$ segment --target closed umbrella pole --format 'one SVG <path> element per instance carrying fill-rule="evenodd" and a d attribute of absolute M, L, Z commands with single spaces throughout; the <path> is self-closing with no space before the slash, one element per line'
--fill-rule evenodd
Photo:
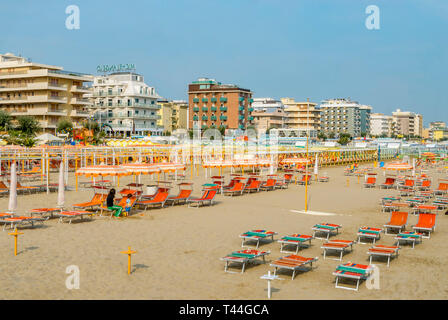
<path fill-rule="evenodd" d="M 11 167 L 10 189 L 8 209 L 9 213 L 15 213 L 15 212 L 17 208 L 17 180 L 16 165 L 15 161 L 14 161 Z"/>
<path fill-rule="evenodd" d="M 64 177 L 64 164 L 61 160 L 59 173 L 58 190 L 58 198 L 57 205 L 59 208 L 63 208 L 65 203 L 65 192 Z"/>

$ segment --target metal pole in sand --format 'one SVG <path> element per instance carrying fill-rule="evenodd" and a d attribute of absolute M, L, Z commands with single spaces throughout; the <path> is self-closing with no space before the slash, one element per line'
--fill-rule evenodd
<path fill-rule="evenodd" d="M 128 251 L 123 251 L 120 253 L 127 254 L 128 256 L 128 274 L 132 273 L 131 272 L 131 255 L 137 253 L 137 251 L 133 250 L 131 250 L 131 247 L 128 247 Z"/>

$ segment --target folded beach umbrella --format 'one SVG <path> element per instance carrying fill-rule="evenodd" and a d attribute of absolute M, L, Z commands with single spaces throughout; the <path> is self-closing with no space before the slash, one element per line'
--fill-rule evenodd
<path fill-rule="evenodd" d="M 15 161 L 14 161 L 11 167 L 11 172 L 10 185 L 9 192 L 10 190 L 9 196 L 9 200 L 8 209 L 9 213 L 15 213 L 15 212 L 17 208 L 17 180 L 16 165 Z"/>
<path fill-rule="evenodd" d="M 57 205 L 59 208 L 63 208 L 65 203 L 65 195 L 64 188 L 65 190 L 64 181 L 64 168 L 63 161 L 61 161 L 60 166 L 59 172 L 58 189 L 58 198 Z"/>
<path fill-rule="evenodd" d="M 319 162 L 318 158 L 318 154 L 316 152 L 315 163 L 314 169 L 314 173 L 317 177 L 318 173 L 318 164 L 319 166 L 318 160 Z"/>

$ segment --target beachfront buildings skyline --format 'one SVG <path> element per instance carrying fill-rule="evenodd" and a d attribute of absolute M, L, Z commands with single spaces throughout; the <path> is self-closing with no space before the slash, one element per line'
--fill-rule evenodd
<path fill-rule="evenodd" d="M 112 128 L 114 136 L 120 136 L 129 137 L 132 135 L 145 135 L 149 134 L 160 135 L 163 130 L 157 127 L 157 122 L 160 117 L 158 113 L 160 107 L 157 101 L 161 98 L 156 92 L 155 88 L 146 84 L 142 75 L 131 72 L 119 72 L 106 75 L 95 76 L 93 81 L 92 90 L 90 97 L 93 103 L 91 107 L 93 118 L 101 125 L 106 124 L 105 129 L 112 136 L 109 126 Z"/>
<path fill-rule="evenodd" d="M 327 134 L 333 133 L 339 135 L 342 133 L 347 133 L 354 137 L 358 137 L 364 134 L 370 134 L 370 115 L 372 108 L 371 106 L 363 105 L 359 104 L 358 102 L 343 98 L 336 99 L 331 99 L 325 100 L 320 104 L 321 118 L 321 131 Z"/>
<path fill-rule="evenodd" d="M 251 115 L 254 119 L 254 125 L 256 130 L 263 132 L 273 128 L 284 128 L 285 126 L 286 114 L 284 110 L 284 106 L 282 102 L 278 100 L 271 98 L 253 98 L 253 102 L 252 104 L 253 110 Z"/>
<path fill-rule="evenodd" d="M 223 127 L 227 129 L 239 129 L 243 130 L 253 124 L 253 118 L 250 114 L 253 110 L 251 104 L 253 103 L 251 90 L 243 88 L 233 84 L 222 84 L 214 79 L 204 78 L 200 78 L 188 85 L 189 124 L 189 128 L 193 128 L 193 123 L 200 123 L 200 127 L 208 127 L 215 126 L 216 128 Z"/>
<path fill-rule="evenodd" d="M 81 127 L 81 122 L 89 117 L 88 109 L 92 103 L 83 96 L 91 90 L 84 84 L 94 80 L 91 76 L 75 72 L 64 71 L 62 67 L 32 62 L 25 58 L 10 53 L 0 54 L 0 108 L 8 113 L 14 118 L 24 115 L 31 116 L 38 120 L 43 132 L 56 133 L 58 121 L 64 118 L 71 118 L 75 128 Z"/>

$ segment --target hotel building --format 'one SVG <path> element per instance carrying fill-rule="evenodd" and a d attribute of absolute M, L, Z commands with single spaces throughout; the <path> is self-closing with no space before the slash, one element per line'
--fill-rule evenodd
<path fill-rule="evenodd" d="M 342 133 L 347 133 L 354 137 L 359 137 L 363 133 L 370 134 L 370 120 L 371 106 L 360 105 L 358 102 L 347 99 L 330 99 L 322 102 L 320 106 L 321 112 L 321 130 L 327 134 L 332 133 L 338 135 Z"/>
<path fill-rule="evenodd" d="M 154 88 L 144 84 L 144 76 L 131 72 L 119 72 L 95 77 L 93 83 L 93 91 L 91 97 L 93 103 L 92 108 L 92 114 L 95 120 L 101 124 L 110 135 L 126 137 L 134 135 L 160 135 L 163 130 L 157 127 L 157 122 L 160 117 L 158 114 L 160 107 L 157 102 L 160 98 Z M 113 132 L 110 130 L 109 126 L 112 128 Z"/>
<path fill-rule="evenodd" d="M 296 102 L 295 99 L 289 98 L 281 98 L 281 101 L 285 107 L 286 119 L 285 126 L 290 129 L 298 129 L 319 131 L 321 126 L 320 121 L 320 110 L 316 107 L 317 103 L 309 102 L 309 98 L 306 102 Z"/>
<path fill-rule="evenodd" d="M 286 114 L 284 110 L 284 106 L 281 102 L 272 98 L 254 98 L 253 101 L 252 106 L 254 110 L 251 114 L 254 119 L 254 124 L 257 131 L 265 132 L 269 129 L 274 128 L 284 128 L 286 119 Z"/>
<path fill-rule="evenodd" d="M 370 117 L 370 131 L 371 135 L 378 136 L 385 136 L 390 137 L 393 133 L 393 117 L 388 115 L 385 115 L 381 113 L 372 113 Z"/>
<path fill-rule="evenodd" d="M 222 126 L 228 129 L 244 129 L 253 124 L 253 118 L 250 114 L 253 110 L 252 105 L 252 92 L 248 89 L 242 88 L 236 85 L 228 84 L 222 84 L 213 79 L 203 78 L 202 77 L 188 85 L 189 124 L 189 128 L 193 128 L 193 123 L 196 122 L 200 123 L 202 128 L 214 126 L 218 128 Z"/>
<path fill-rule="evenodd" d="M 417 114 L 413 112 L 407 111 L 402 111 L 398 109 L 394 112 L 392 112 L 394 127 L 394 134 L 399 135 L 408 136 L 421 136 L 423 133 L 423 120 L 422 115 Z"/>
<path fill-rule="evenodd" d="M 164 132 L 168 132 L 172 133 L 176 129 L 188 129 L 188 103 L 183 100 L 175 100 L 171 101 L 165 100 L 159 100 L 158 103 L 161 107 L 159 110 L 160 119 L 158 120 L 157 124 L 159 128 L 163 129 Z"/>
<path fill-rule="evenodd" d="M 85 83 L 92 81 L 94 77 L 76 72 L 64 71 L 62 67 L 47 65 L 33 62 L 22 57 L 8 53 L 0 55 L 0 108 L 9 113 L 14 118 L 24 115 L 32 116 L 38 120 L 43 132 L 56 133 L 57 123 L 64 118 L 69 118 L 73 123 L 75 128 L 81 126 L 82 121 L 89 117 L 88 108 L 92 105 L 89 100 L 84 98 L 85 94 L 91 92 L 91 88 L 85 86 Z"/>

